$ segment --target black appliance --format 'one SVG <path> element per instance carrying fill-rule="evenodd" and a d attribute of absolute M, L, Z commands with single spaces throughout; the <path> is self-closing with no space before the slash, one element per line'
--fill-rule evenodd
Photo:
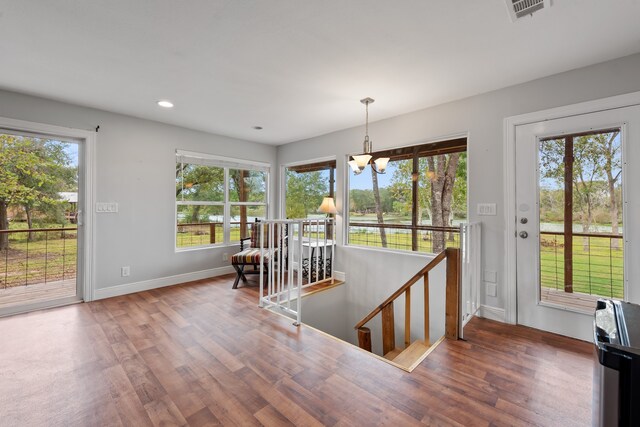
<path fill-rule="evenodd" d="M 612 300 L 601 299 L 597 303 L 594 324 L 594 336 L 596 353 L 599 363 L 596 367 L 594 378 L 594 425 L 607 427 L 622 426 L 640 426 L 640 305 Z"/>

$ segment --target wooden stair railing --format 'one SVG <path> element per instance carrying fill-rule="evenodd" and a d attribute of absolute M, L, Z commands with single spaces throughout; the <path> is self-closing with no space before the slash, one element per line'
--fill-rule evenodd
<path fill-rule="evenodd" d="M 424 286 L 424 343 L 428 348 L 431 344 L 429 334 L 429 272 L 446 259 L 446 297 L 445 320 L 445 338 L 457 340 L 459 335 L 459 248 L 446 248 L 382 303 L 360 321 L 355 327 L 358 332 L 359 347 L 368 351 L 372 351 L 371 333 L 370 329 L 364 326 L 378 314 L 381 313 L 382 323 L 382 337 L 383 355 L 389 354 L 395 350 L 395 338 L 394 301 L 404 293 L 405 300 L 404 349 L 411 347 L 411 287 L 422 278 Z"/>

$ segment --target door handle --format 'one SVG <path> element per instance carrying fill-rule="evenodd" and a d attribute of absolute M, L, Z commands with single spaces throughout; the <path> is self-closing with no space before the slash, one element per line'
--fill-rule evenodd
<path fill-rule="evenodd" d="M 521 231 L 519 234 L 519 235 L 522 239 L 526 239 L 528 237 L 528 233 L 525 231 Z"/>

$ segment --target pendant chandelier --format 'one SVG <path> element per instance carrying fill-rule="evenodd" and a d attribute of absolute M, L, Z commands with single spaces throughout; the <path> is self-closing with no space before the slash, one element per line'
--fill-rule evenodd
<path fill-rule="evenodd" d="M 366 110 L 365 136 L 363 146 L 363 154 L 351 156 L 353 159 L 348 162 L 352 169 L 355 175 L 359 175 L 365 168 L 367 164 L 370 164 L 373 171 L 379 174 L 384 174 L 387 166 L 387 162 L 391 159 L 386 157 L 374 159 L 372 163 L 372 154 L 371 156 L 372 149 L 372 144 L 368 134 L 368 108 L 369 104 L 373 103 L 374 99 L 368 97 L 361 100 L 361 103 L 365 104 Z"/>

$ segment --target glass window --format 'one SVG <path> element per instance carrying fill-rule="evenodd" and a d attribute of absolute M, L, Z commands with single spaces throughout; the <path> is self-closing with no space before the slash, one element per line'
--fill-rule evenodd
<path fill-rule="evenodd" d="M 624 299 L 624 274 L 623 257 L 624 245 L 622 207 L 622 142 L 620 128 L 582 134 L 567 135 L 545 139 L 539 142 L 538 159 L 539 178 L 540 262 L 540 300 L 554 302 L 558 295 L 585 294 L 601 297 Z"/>
<path fill-rule="evenodd" d="M 186 155 L 178 153 L 176 165 L 176 245 L 178 249 L 209 246 L 213 245 L 238 242 L 241 238 L 248 237 L 249 224 L 257 219 L 266 219 L 268 206 L 268 170 L 266 166 L 244 165 L 239 161 L 221 160 L 204 155 L 200 157 L 192 152 Z"/>
<path fill-rule="evenodd" d="M 177 163 L 176 168 L 176 199 L 182 201 L 199 201 L 224 202 L 224 169 L 220 167 L 183 163 Z"/>
<path fill-rule="evenodd" d="M 230 213 L 230 242 L 238 242 L 242 238 L 249 237 L 250 224 L 258 220 L 262 220 L 266 218 L 266 205 L 232 205 Z"/>
<path fill-rule="evenodd" d="M 285 214 L 287 218 L 304 218 L 325 217 L 324 213 L 318 213 L 318 209 L 322 202 L 324 197 L 333 197 L 335 201 L 335 172 L 336 164 L 335 160 L 326 161 L 287 167 L 285 171 L 286 188 L 285 195 Z"/>
<path fill-rule="evenodd" d="M 190 204 L 188 205 L 177 205 L 177 233 L 176 244 L 178 248 L 200 246 L 220 243 L 224 243 L 224 231 L 223 226 L 224 210 L 224 206 Z"/>
<path fill-rule="evenodd" d="M 255 202 L 266 203 L 266 172 L 260 171 L 249 170 L 229 169 L 229 200 L 232 202 Z"/>
<path fill-rule="evenodd" d="M 378 174 L 368 165 L 361 174 L 353 175 L 350 170 L 349 185 L 348 244 L 432 253 L 438 253 L 448 246 L 459 246 L 459 224 L 467 220 L 466 139 L 448 141 L 373 153 L 373 159 L 380 157 L 390 157 L 385 174 Z"/>

